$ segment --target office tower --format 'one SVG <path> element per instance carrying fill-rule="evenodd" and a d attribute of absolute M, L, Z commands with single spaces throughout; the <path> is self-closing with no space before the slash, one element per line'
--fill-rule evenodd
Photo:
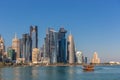
<path fill-rule="evenodd" d="M 0 62 L 2 62 L 4 51 L 5 53 L 5 49 L 4 40 L 0 34 Z"/>
<path fill-rule="evenodd" d="M 8 59 L 13 62 L 17 61 L 16 60 L 16 55 L 17 55 L 14 49 L 11 48 L 13 47 L 8 47 L 7 51 L 8 55 Z"/>
<path fill-rule="evenodd" d="M 58 49 L 59 47 L 58 52 L 57 61 L 60 63 L 66 63 L 67 62 L 66 51 L 67 53 L 66 46 L 66 35 L 67 31 L 63 28 L 60 28 L 59 32 L 58 33 L 58 46 L 59 44 Z"/>
<path fill-rule="evenodd" d="M 32 50 L 34 48 L 38 48 L 38 27 L 36 26 L 30 26 L 30 36 L 32 40 Z"/>
<path fill-rule="evenodd" d="M 82 64 L 83 62 L 83 55 L 81 51 L 77 51 L 76 54 L 76 58 L 77 60 L 76 61 L 77 63 Z"/>
<path fill-rule="evenodd" d="M 54 40 L 53 45 L 54 47 L 52 49 L 53 53 L 52 54 L 52 63 L 57 63 L 57 59 L 58 49 L 58 33 L 54 31 L 53 32 L 53 42 Z"/>
<path fill-rule="evenodd" d="M 32 51 L 32 63 L 37 63 L 38 62 L 38 58 L 39 50 L 38 48 L 33 48 Z"/>
<path fill-rule="evenodd" d="M 41 56 L 43 59 L 46 55 L 45 54 L 45 41 L 44 43 L 41 49 L 40 50 Z"/>
<path fill-rule="evenodd" d="M 99 64 L 100 63 L 100 59 L 98 57 L 97 51 L 96 53 L 95 51 L 92 59 L 92 63 L 95 64 Z"/>
<path fill-rule="evenodd" d="M 87 64 L 88 60 L 87 56 L 86 58 L 85 56 L 85 62 L 83 63 Z"/>
<path fill-rule="evenodd" d="M 68 36 L 68 40 L 67 43 L 68 47 L 67 52 L 69 53 L 67 53 L 69 57 L 69 59 L 68 59 L 70 64 L 76 63 L 75 62 L 75 47 L 73 37 L 71 34 Z"/>
<path fill-rule="evenodd" d="M 44 48 L 43 53 L 43 58 L 49 57 L 48 56 L 48 50 L 47 52 L 48 48 L 47 43 L 48 45 L 47 41 L 48 43 L 47 39 L 47 35 L 45 39 L 44 37 L 44 43 L 43 50 Z"/>
<path fill-rule="evenodd" d="M 21 39 L 23 38 L 19 39 L 20 45 L 19 44 L 20 50 L 20 58 L 23 58 L 23 39 Z"/>
<path fill-rule="evenodd" d="M 32 43 L 31 42 L 31 38 L 29 34 L 23 34 L 22 42 L 23 44 L 23 58 L 25 58 L 25 62 L 30 62 L 32 59 L 32 51 L 31 47 Z"/>
<path fill-rule="evenodd" d="M 58 33 L 56 31 L 55 32 L 53 28 L 48 28 L 48 30 L 46 34 L 44 48 L 45 48 L 44 55 L 44 56 L 49 58 L 50 59 L 50 63 L 57 63 L 57 59 L 58 47 Z"/>
<path fill-rule="evenodd" d="M 16 53 L 16 59 L 20 58 L 20 44 L 19 40 L 16 35 L 15 33 L 15 36 L 12 41 L 12 49 L 14 49 Z"/>

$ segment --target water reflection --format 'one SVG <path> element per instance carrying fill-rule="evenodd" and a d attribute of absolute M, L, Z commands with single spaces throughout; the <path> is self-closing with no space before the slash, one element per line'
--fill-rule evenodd
<path fill-rule="evenodd" d="M 38 80 L 39 78 L 38 73 L 38 69 L 35 68 L 37 67 L 25 67 L 27 68 L 23 67 L 14 67 L 16 68 L 12 67 L 14 68 L 4 68 L 0 69 L 0 80 Z"/>
<path fill-rule="evenodd" d="M 0 80 L 3 80 L 1 74 L 2 76 L 2 72 L 0 68 Z"/>
<path fill-rule="evenodd" d="M 31 73 L 32 79 L 33 80 L 38 80 L 39 78 L 39 71 L 38 73 L 39 69 L 36 67 L 31 67 L 32 75 Z"/>
<path fill-rule="evenodd" d="M 80 66 L 74 66 L 66 67 L 68 66 L 64 66 L 62 67 L 14 67 L 4 68 L 0 68 L 0 80 L 108 80 L 106 79 L 111 80 L 119 80 L 120 76 L 119 77 L 120 72 L 118 72 L 120 69 L 120 65 L 119 67 L 107 67 L 107 68 L 105 67 L 101 66 L 103 67 L 99 66 L 101 67 L 96 67 L 96 71 L 92 72 L 83 72 Z M 111 68 L 108 70 L 110 71 L 106 71 L 109 69 L 108 68 Z M 112 68 L 114 69 L 110 69 Z M 114 73 L 113 71 L 114 70 Z"/>
<path fill-rule="evenodd" d="M 1 80 L 41 80 L 39 79 L 46 80 L 71 80 L 78 79 L 78 77 L 76 77 L 76 72 L 80 70 L 75 70 L 78 68 L 74 67 L 70 66 L 72 67 L 62 66 L 60 67 L 19 67 L 7 68 L 3 68 L 2 71 L 0 71 L 1 74 L 2 72 L 2 76 L 0 73 L 0 76 Z"/>

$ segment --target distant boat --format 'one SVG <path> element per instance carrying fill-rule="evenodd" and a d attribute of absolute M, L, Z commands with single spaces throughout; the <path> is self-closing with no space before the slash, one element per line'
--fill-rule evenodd
<path fill-rule="evenodd" d="M 83 66 L 83 70 L 86 71 L 94 71 L 94 65 L 90 64 L 86 64 L 84 65 Z"/>

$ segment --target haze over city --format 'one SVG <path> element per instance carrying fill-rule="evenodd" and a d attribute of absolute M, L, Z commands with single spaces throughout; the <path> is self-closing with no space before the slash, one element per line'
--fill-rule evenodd
<path fill-rule="evenodd" d="M 120 1 L 118 0 L 99 0 L 101 1 L 95 0 L 74 0 L 76 1 L 70 0 L 59 0 L 61 1 L 55 0 L 43 0 L 45 1 L 38 0 L 32 1 L 34 0 L 22 0 L 18 1 L 14 0 L 2 1 L 0 3 L 0 33 L 4 39 L 5 40 L 5 44 L 6 46 L 10 46 L 15 33 L 17 33 L 19 39 L 20 38 L 21 38 L 23 33 L 25 33 L 29 32 L 29 27 L 32 25 L 36 25 L 38 26 L 39 46 L 40 48 L 43 44 L 43 41 L 46 34 L 47 27 L 51 27 L 54 28 L 57 32 L 60 27 L 64 27 L 67 31 L 67 35 L 71 32 L 74 38 L 75 46 L 76 46 L 76 50 L 81 51 L 82 51 L 84 55 L 91 59 L 95 51 L 97 52 L 101 60 L 101 62 L 114 61 L 119 61 L 120 55 L 120 5 Z"/>

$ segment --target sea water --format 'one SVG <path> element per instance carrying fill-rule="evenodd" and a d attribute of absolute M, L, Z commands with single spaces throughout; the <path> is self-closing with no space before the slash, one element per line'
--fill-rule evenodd
<path fill-rule="evenodd" d="M 82 66 L 40 66 L 34 67 L 30 66 L 28 67 L 12 67 L 0 68 L 0 80 L 120 80 L 120 66 L 97 66 L 95 67 L 95 71 L 91 72 L 85 72 L 82 70 Z"/>

